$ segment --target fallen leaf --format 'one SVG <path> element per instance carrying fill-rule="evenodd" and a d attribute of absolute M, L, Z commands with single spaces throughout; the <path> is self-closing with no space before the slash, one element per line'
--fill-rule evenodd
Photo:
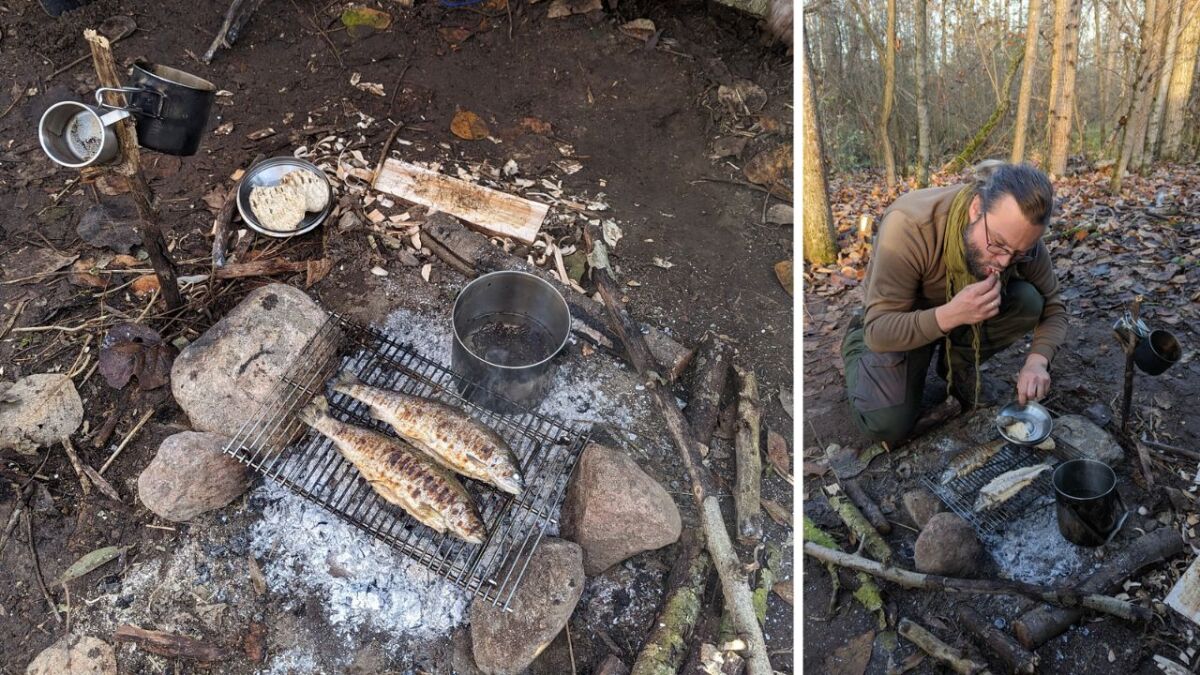
<path fill-rule="evenodd" d="M 148 296 L 161 288 L 160 283 L 156 275 L 152 274 L 148 274 L 140 277 L 133 282 L 130 287 L 135 296 L 140 297 L 144 297 Z"/>
<path fill-rule="evenodd" d="M 794 418 L 793 411 L 793 399 L 791 390 L 786 388 L 781 387 L 779 391 L 779 400 L 785 412 L 790 418 Z"/>
<path fill-rule="evenodd" d="M 552 133 L 552 125 L 536 117 L 524 117 L 519 121 L 519 126 L 534 134 L 543 135 L 548 135 Z"/>
<path fill-rule="evenodd" d="M 89 258 L 75 261 L 72 267 L 71 272 L 68 276 L 69 282 L 77 286 L 83 286 L 102 289 L 108 285 L 107 277 L 93 273 L 97 270 L 96 260 Z"/>
<path fill-rule="evenodd" d="M 849 641 L 843 646 L 832 653 L 825 661 L 825 672 L 838 675 L 861 675 L 866 671 L 872 656 L 875 637 L 875 631 L 871 630 Z"/>
<path fill-rule="evenodd" d="M 826 461 L 820 460 L 807 460 L 801 462 L 802 471 L 802 475 L 806 477 L 819 477 L 823 476 L 829 471 L 829 467 Z"/>
<path fill-rule="evenodd" d="M 459 110 L 455 115 L 450 126 L 451 133 L 464 140 L 479 140 L 487 138 L 490 134 L 487 124 L 476 114 L 468 110 Z"/>
<path fill-rule="evenodd" d="M 773 591 L 781 598 L 790 605 L 794 605 L 793 584 L 793 580 L 790 579 L 778 582 L 773 587 Z"/>
<path fill-rule="evenodd" d="M 158 333 L 147 327 L 131 323 L 123 323 L 114 327 L 102 340 L 98 365 L 99 371 L 109 385 L 116 389 L 124 388 L 132 377 L 137 377 L 139 390 L 149 390 L 164 386 L 169 380 L 170 369 L 176 352 L 173 346 L 163 343 Z"/>
<path fill-rule="evenodd" d="M 62 255 L 48 248 L 34 247 L 26 247 L 11 252 L 0 259 L 0 271 L 4 272 L 5 278 L 11 280 L 24 279 L 31 283 L 38 280 L 37 278 L 54 272 L 75 262 L 79 257 L 78 255 Z"/>
<path fill-rule="evenodd" d="M 791 482 L 790 467 L 790 454 L 786 440 L 779 434 L 772 430 L 768 430 L 767 447 L 768 460 L 777 473 L 786 480 Z"/>
<path fill-rule="evenodd" d="M 792 143 L 786 143 L 761 152 L 748 162 L 742 171 L 750 182 L 766 186 L 785 186 L 791 183 L 794 168 Z"/>
<path fill-rule="evenodd" d="M 62 585 L 72 580 L 83 576 L 118 557 L 124 549 L 116 546 L 107 546 L 87 553 L 71 565 L 53 585 Z"/>
<path fill-rule="evenodd" d="M 653 258 L 653 264 L 661 268 L 665 269 L 669 269 L 675 266 L 668 260 L 657 256 Z"/>
<path fill-rule="evenodd" d="M 793 523 L 791 514 L 786 508 L 774 501 L 763 498 L 760 501 L 763 508 L 776 523 L 786 526 L 791 527 Z"/>
<path fill-rule="evenodd" d="M 341 23 L 348 28 L 367 27 L 377 30 L 384 30 L 389 27 L 393 18 L 385 12 L 368 7 L 352 6 L 345 9 L 341 16 Z"/>
<path fill-rule="evenodd" d="M 781 285 L 787 293 L 791 296 L 793 295 L 793 262 L 789 260 L 785 260 L 779 262 L 774 265 L 774 271 Z"/>
<path fill-rule="evenodd" d="M 77 234 L 90 245 L 97 248 L 107 248 L 122 254 L 127 254 L 133 247 L 141 244 L 141 237 L 134 225 L 137 215 L 127 208 L 110 203 L 93 205 L 82 215 L 76 229 Z M 220 198 L 223 204 L 225 192 L 221 189 Z M 211 209 L 215 211 L 221 207 L 221 203 Z M 206 194 L 205 203 L 209 205 L 209 198 Z"/>
<path fill-rule="evenodd" d="M 261 568 L 253 556 L 248 556 L 248 570 L 252 586 L 256 594 L 260 596 L 265 595 L 267 588 L 266 581 Z"/>
<path fill-rule="evenodd" d="M 442 27 L 438 29 L 438 35 L 450 45 L 452 49 L 457 49 L 461 43 L 465 41 L 473 35 L 472 31 L 459 27 Z"/>
<path fill-rule="evenodd" d="M 602 10 L 602 5 L 601 0 L 554 0 L 549 7 L 547 13 L 547 18 L 551 19 L 560 18 L 577 14 L 582 14 Z"/>
<path fill-rule="evenodd" d="M 650 39 L 655 33 L 657 29 L 653 21 L 645 18 L 641 18 L 627 22 L 620 27 L 621 32 L 644 41 Z"/>

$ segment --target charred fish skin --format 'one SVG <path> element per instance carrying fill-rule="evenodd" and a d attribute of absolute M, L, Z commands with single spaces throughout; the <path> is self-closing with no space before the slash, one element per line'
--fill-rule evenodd
<path fill-rule="evenodd" d="M 486 529 L 467 491 L 456 478 L 420 453 L 408 450 L 400 442 L 381 433 L 336 420 L 328 414 L 328 403 L 320 396 L 297 414 L 300 420 L 331 440 L 340 453 L 355 466 L 376 492 L 387 501 L 402 508 L 420 522 L 440 533 L 448 532 L 470 543 L 481 544 L 486 536 Z"/>
<path fill-rule="evenodd" d="M 1000 450 L 1003 446 L 1003 440 L 999 442 L 992 442 L 980 447 L 968 450 L 956 456 L 952 459 L 941 477 L 941 484 L 946 484 L 958 478 L 964 477 L 974 472 L 989 462 Z"/>
<path fill-rule="evenodd" d="M 367 404 L 373 417 L 387 423 L 401 436 L 447 469 L 494 486 L 509 494 L 518 495 L 524 490 L 524 481 L 518 469 L 518 463 L 510 447 L 496 432 L 453 407 L 437 401 L 365 384 L 348 371 L 339 376 L 333 390 Z"/>
<path fill-rule="evenodd" d="M 974 506 L 975 511 L 984 511 L 1003 504 L 1015 496 L 1031 484 L 1044 472 L 1052 468 L 1047 464 L 1040 464 L 1012 470 L 996 477 L 981 489 Z"/>

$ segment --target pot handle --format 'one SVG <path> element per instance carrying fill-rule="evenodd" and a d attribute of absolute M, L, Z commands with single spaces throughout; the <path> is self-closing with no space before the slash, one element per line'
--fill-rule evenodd
<path fill-rule="evenodd" d="M 102 94 L 107 91 L 112 92 L 132 94 L 133 93 L 141 93 L 152 94 L 158 96 L 158 103 L 156 112 L 150 116 L 161 119 L 163 107 L 165 102 L 165 95 L 157 91 L 135 87 L 99 87 L 95 93 L 97 104 L 101 107 L 113 109 L 124 110 L 137 114 L 145 114 L 143 110 L 111 105 L 104 102 Z"/>

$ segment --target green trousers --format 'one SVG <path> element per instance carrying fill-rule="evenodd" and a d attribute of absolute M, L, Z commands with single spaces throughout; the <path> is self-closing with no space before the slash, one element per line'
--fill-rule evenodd
<path fill-rule="evenodd" d="M 853 322 L 847 332 L 841 346 L 852 418 L 863 433 L 874 441 L 900 442 L 910 435 L 920 414 L 927 370 L 939 341 L 910 351 L 877 353 L 867 349 L 861 322 Z M 1021 338 L 1035 327 L 1041 315 L 1044 299 L 1033 285 L 1023 280 L 1013 279 L 1006 284 L 999 314 L 981 325 L 980 359 L 981 363 Z M 957 381 L 961 376 L 972 383 L 971 391 L 963 394 L 973 395 L 974 369 L 974 352 L 970 327 L 962 326 L 951 331 L 950 340 L 952 347 L 948 356 Z"/>

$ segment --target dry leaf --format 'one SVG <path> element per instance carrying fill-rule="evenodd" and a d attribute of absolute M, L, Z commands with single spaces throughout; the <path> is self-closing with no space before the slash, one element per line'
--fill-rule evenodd
<path fill-rule="evenodd" d="M 427 282 L 431 281 L 430 280 L 432 265 L 427 263 L 421 267 L 421 275 L 423 279 Z"/>
<path fill-rule="evenodd" d="M 116 558 L 126 549 L 115 546 L 108 546 L 89 552 L 73 563 L 53 585 L 60 585 L 85 575 Z"/>
<path fill-rule="evenodd" d="M 536 117 L 525 117 L 520 120 L 519 125 L 521 128 L 525 129 L 531 133 L 541 135 L 548 135 L 552 133 L 552 125 Z"/>
<path fill-rule="evenodd" d="M 487 138 L 490 134 L 488 126 L 477 114 L 468 110 L 459 110 L 455 115 L 450 126 L 451 133 L 464 140 L 479 140 Z"/>
<path fill-rule="evenodd" d="M 841 675 L 862 675 L 866 670 L 872 657 L 875 635 L 875 631 L 871 630 L 847 642 L 840 648 L 834 651 L 825 661 L 825 668 L 824 672 Z"/>
<path fill-rule="evenodd" d="M 582 14 L 602 10 L 602 5 L 601 0 L 554 0 L 549 7 L 547 14 L 547 18 L 551 19 L 560 18 L 577 14 Z"/>
<path fill-rule="evenodd" d="M 620 27 L 621 32 L 644 41 L 650 39 L 655 33 L 657 29 L 653 21 L 645 18 L 631 20 Z"/>
<path fill-rule="evenodd" d="M 774 265 L 774 271 L 781 285 L 787 293 L 791 296 L 793 295 L 793 263 L 789 260 L 785 260 L 779 262 Z"/>
<path fill-rule="evenodd" d="M 19 250 L 9 252 L 0 259 L 0 269 L 3 273 L 5 278 L 10 280 L 21 279 L 26 279 L 30 282 L 38 281 L 35 277 L 39 277 L 54 272 L 75 262 L 79 257 L 78 255 L 64 256 L 51 249 L 38 247 L 26 247 Z"/>
<path fill-rule="evenodd" d="M 745 176 L 750 182 L 766 186 L 787 185 L 791 182 L 794 168 L 792 143 L 786 143 L 764 151 L 757 155 L 747 163 L 743 170 Z"/>
<path fill-rule="evenodd" d="M 341 16 L 341 22 L 348 28 L 367 27 L 383 31 L 391 25 L 392 17 L 385 12 L 371 8 L 358 6 L 353 6 L 344 10 Z"/>
<path fill-rule="evenodd" d="M 767 449 L 768 459 L 771 465 L 780 476 L 790 481 L 790 454 L 786 440 L 779 434 L 773 430 L 769 430 L 767 440 Z"/>
<path fill-rule="evenodd" d="M 763 508 L 776 523 L 786 526 L 791 527 L 793 523 L 791 514 L 786 508 L 774 501 L 764 498 L 759 500 Z"/>
<path fill-rule="evenodd" d="M 155 291 L 160 289 L 160 283 L 156 275 L 152 274 L 148 274 L 140 277 L 133 282 L 130 287 L 135 296 L 140 297 L 145 297 L 150 295 Z"/>
<path fill-rule="evenodd" d="M 472 31 L 459 27 L 442 27 L 437 30 L 440 37 L 450 44 L 452 49 L 457 49 L 459 45 L 473 35 Z"/>
<path fill-rule="evenodd" d="M 139 389 L 150 390 L 167 384 L 176 351 L 172 345 L 162 343 L 160 335 L 152 329 L 136 324 L 124 323 L 116 326 L 102 339 L 98 364 L 98 370 L 110 387 L 122 389 L 132 377 L 137 376 Z"/>
<path fill-rule="evenodd" d="M 69 282 L 77 286 L 83 286 L 102 289 L 108 285 L 108 281 L 106 276 L 96 274 L 93 272 L 97 269 L 96 262 L 93 258 L 84 259 L 78 260 L 72 265 L 71 272 L 68 276 Z"/>
<path fill-rule="evenodd" d="M 793 580 L 790 579 L 778 582 L 773 587 L 773 591 L 782 599 L 790 605 L 794 605 L 793 584 Z"/>

